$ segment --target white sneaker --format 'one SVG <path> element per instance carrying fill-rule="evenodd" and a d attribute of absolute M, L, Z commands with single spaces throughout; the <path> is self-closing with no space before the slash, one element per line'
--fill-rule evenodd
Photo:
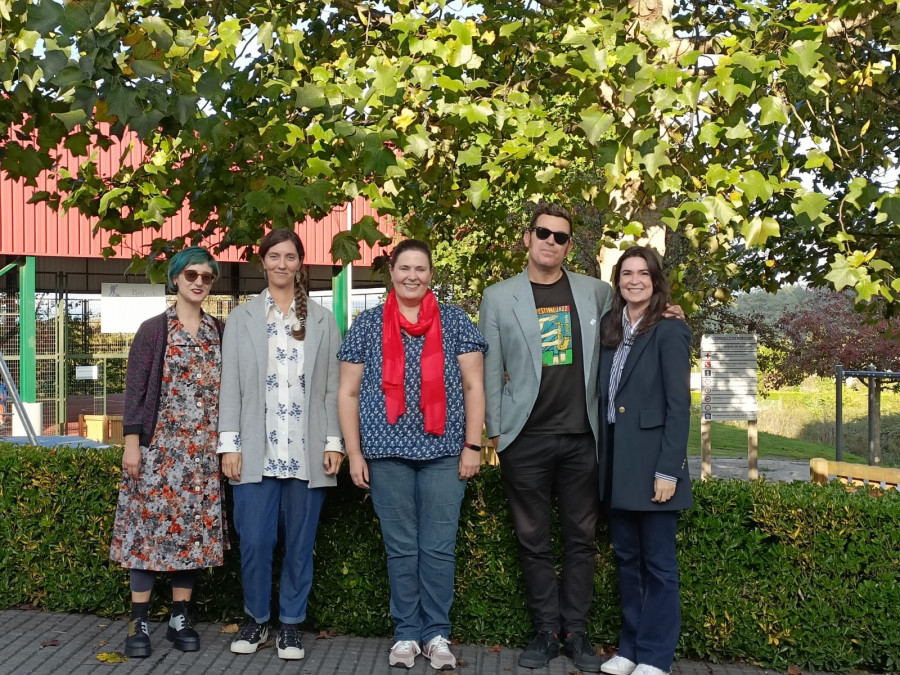
<path fill-rule="evenodd" d="M 456 660 L 449 648 L 449 641 L 442 636 L 438 635 L 431 639 L 424 648 L 423 653 L 430 661 L 433 668 L 437 670 L 452 669 L 456 667 Z"/>
<path fill-rule="evenodd" d="M 632 671 L 632 675 L 670 675 L 670 671 L 665 671 L 651 665 L 642 663 L 637 665 L 637 667 Z"/>
<path fill-rule="evenodd" d="M 396 641 L 390 650 L 389 665 L 393 667 L 398 667 L 413 668 L 415 663 L 416 656 L 422 653 L 417 641 L 407 640 Z"/>
<path fill-rule="evenodd" d="M 624 657 L 618 655 L 613 657 L 601 665 L 600 671 L 609 675 L 632 675 L 636 668 L 637 664 Z"/>

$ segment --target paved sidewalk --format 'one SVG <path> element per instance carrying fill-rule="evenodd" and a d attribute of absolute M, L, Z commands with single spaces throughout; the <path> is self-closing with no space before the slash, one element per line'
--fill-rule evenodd
<path fill-rule="evenodd" d="M 184 653 L 173 650 L 165 639 L 165 623 L 151 623 L 153 654 L 145 659 L 134 659 L 118 664 L 102 663 L 97 658 L 97 654 L 123 650 L 127 623 L 87 615 L 52 613 L 29 610 L 0 610 L 0 675 L 111 674 L 201 675 L 221 673 L 231 675 L 271 674 L 340 675 L 395 675 L 406 672 L 416 675 L 427 675 L 435 673 L 424 657 L 419 657 L 414 668 L 408 671 L 388 667 L 388 654 L 392 641 L 386 638 L 361 638 L 341 636 L 317 640 L 311 632 L 302 634 L 306 659 L 290 662 L 281 660 L 271 645 L 250 656 L 232 654 L 228 648 L 232 635 L 222 633 L 220 624 L 203 623 L 197 626 L 201 639 L 201 651 Z M 518 668 L 516 661 L 519 650 L 484 646 L 455 645 L 451 648 L 459 660 L 455 671 L 443 671 L 463 675 L 570 675 L 578 672 L 571 661 L 562 656 L 552 660 L 549 668 L 536 670 Z M 764 675 L 777 672 L 742 664 L 717 664 L 680 660 L 674 664 L 673 675 Z"/>

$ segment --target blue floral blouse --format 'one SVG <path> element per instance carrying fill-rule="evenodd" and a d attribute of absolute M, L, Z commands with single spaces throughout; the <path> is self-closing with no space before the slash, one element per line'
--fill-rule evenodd
<path fill-rule="evenodd" d="M 487 351 L 487 343 L 468 316 L 460 308 L 439 304 L 443 340 L 445 385 L 447 404 L 445 435 L 427 434 L 424 430 L 424 415 L 420 408 L 421 358 L 425 337 L 412 337 L 402 331 L 405 358 L 404 381 L 406 411 L 393 426 L 388 423 L 382 381 L 382 341 L 383 305 L 361 312 L 354 321 L 337 355 L 340 361 L 364 364 L 360 393 L 360 430 L 362 455 L 367 459 L 390 457 L 423 460 L 459 455 L 465 440 L 465 415 L 461 372 L 457 356 L 462 354 Z"/>

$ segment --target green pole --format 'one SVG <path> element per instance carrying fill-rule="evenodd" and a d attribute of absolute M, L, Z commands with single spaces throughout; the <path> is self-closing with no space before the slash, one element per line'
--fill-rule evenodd
<path fill-rule="evenodd" d="M 341 335 L 344 336 L 349 328 L 350 289 L 351 283 L 351 266 L 347 264 L 340 273 L 332 278 L 333 304 L 333 310 Z"/>
<path fill-rule="evenodd" d="M 37 390 L 36 383 L 36 323 L 35 302 L 36 294 L 35 271 L 35 257 L 25 257 L 25 263 L 20 268 L 19 298 L 20 322 L 19 326 L 20 340 L 20 379 L 19 388 L 22 401 L 28 403 L 35 403 Z"/>

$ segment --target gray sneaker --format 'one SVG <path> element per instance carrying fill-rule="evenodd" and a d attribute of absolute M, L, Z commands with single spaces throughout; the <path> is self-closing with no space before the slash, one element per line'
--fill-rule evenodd
<path fill-rule="evenodd" d="M 423 649 L 423 653 L 430 661 L 433 668 L 437 670 L 452 669 L 456 667 L 456 660 L 449 648 L 449 641 L 442 636 L 438 635 L 433 638 L 427 643 Z"/>

